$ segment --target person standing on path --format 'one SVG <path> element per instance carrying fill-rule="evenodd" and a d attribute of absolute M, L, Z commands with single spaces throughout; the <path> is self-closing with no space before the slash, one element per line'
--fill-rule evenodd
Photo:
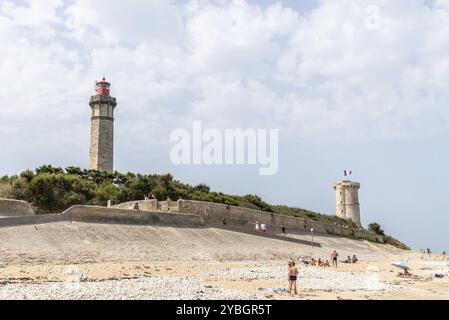
<path fill-rule="evenodd" d="M 337 267 L 338 263 L 338 256 L 339 256 L 336 250 L 333 250 L 333 252 L 331 254 L 332 265 L 336 267 Z"/>
<path fill-rule="evenodd" d="M 283 225 L 281 227 L 281 234 L 282 236 L 286 236 L 286 227 L 287 226 Z"/>

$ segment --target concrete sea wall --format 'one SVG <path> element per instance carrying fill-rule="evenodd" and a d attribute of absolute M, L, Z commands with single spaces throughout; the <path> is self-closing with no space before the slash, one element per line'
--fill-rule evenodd
<path fill-rule="evenodd" d="M 266 224 L 270 233 L 279 233 L 282 225 L 286 226 L 288 232 L 309 233 L 312 227 L 316 233 L 344 236 L 379 242 L 385 242 L 385 237 L 369 233 L 364 230 L 350 228 L 328 223 L 318 222 L 313 220 L 227 205 L 209 202 L 188 200 L 168 201 L 158 201 L 154 199 L 127 202 L 109 207 L 78 205 L 71 207 L 61 214 L 41 215 L 34 215 L 31 206 L 24 201 L 0 199 L 0 212 L 5 214 L 0 221 L 0 227 L 27 224 L 35 224 L 60 221 L 72 221 L 133 224 L 157 224 L 181 227 L 213 225 L 223 225 L 224 221 L 227 227 L 239 230 L 253 230 L 256 221 Z M 136 202 L 139 206 L 139 210 L 132 209 Z"/>
<path fill-rule="evenodd" d="M 369 233 L 363 230 L 352 229 L 337 225 L 319 222 L 313 220 L 277 214 L 256 210 L 215 203 L 189 200 L 178 200 L 178 212 L 197 214 L 204 218 L 205 224 L 222 224 L 224 218 L 227 225 L 243 228 L 254 228 L 255 222 L 263 223 L 267 225 L 268 229 L 275 229 L 280 231 L 281 226 L 285 225 L 288 230 L 298 232 L 309 232 L 312 227 L 316 233 L 331 234 L 371 240 L 371 241 L 384 242 L 384 237 Z"/>
<path fill-rule="evenodd" d="M 169 213 L 157 211 L 153 212 L 147 211 L 133 210 L 102 207 L 77 205 L 71 207 L 62 213 L 58 214 L 49 214 L 11 217 L 7 217 L 0 219 L 0 227 L 9 227 L 13 226 L 39 224 L 55 222 L 68 221 L 90 222 L 103 223 L 134 224 L 142 224 L 159 225 L 181 227 L 204 227 L 204 220 L 201 216 L 193 214 Z"/>
<path fill-rule="evenodd" d="M 158 209 L 158 203 L 157 199 L 150 199 L 148 200 L 144 200 L 132 201 L 126 202 L 111 206 L 112 208 L 127 209 L 133 209 L 134 205 L 137 203 L 139 207 L 139 210 L 150 211 L 157 211 Z"/>
<path fill-rule="evenodd" d="M 202 217 L 194 214 L 168 213 L 156 211 L 155 212 L 114 208 L 110 208 L 97 206 L 88 206 L 76 205 L 63 212 L 63 215 L 67 217 L 71 220 L 86 222 L 115 223 L 148 224 L 158 224 L 182 227 L 197 226 L 204 226 L 204 221 Z"/>
<path fill-rule="evenodd" d="M 9 199 L 4 199 L 0 198 L 0 217 L 17 217 L 30 216 L 34 215 L 33 209 L 29 203 L 25 201 Z"/>

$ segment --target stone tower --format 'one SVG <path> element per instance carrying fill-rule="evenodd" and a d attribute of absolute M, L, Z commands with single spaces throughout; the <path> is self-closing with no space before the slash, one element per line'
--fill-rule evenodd
<path fill-rule="evenodd" d="M 333 187 L 336 192 L 336 216 L 349 221 L 350 220 L 357 224 L 359 226 L 361 226 L 360 212 L 360 208 L 358 195 L 358 191 L 360 187 L 360 183 L 356 182 L 346 181 L 339 181 L 334 183 Z"/>
<path fill-rule="evenodd" d="M 110 96 L 110 83 L 103 78 L 102 81 L 96 83 L 96 95 L 92 96 L 89 103 L 92 111 L 91 116 L 91 132 L 90 155 L 90 163 L 89 168 L 94 170 L 112 172 L 113 170 L 113 135 L 114 109 L 117 105 L 116 98 Z"/>

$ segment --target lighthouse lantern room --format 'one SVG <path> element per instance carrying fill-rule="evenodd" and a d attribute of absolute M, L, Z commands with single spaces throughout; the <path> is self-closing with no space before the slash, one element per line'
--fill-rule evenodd
<path fill-rule="evenodd" d="M 110 92 L 110 83 L 106 81 L 106 80 L 103 76 L 102 81 L 96 82 L 96 94 L 99 95 L 105 95 L 109 96 Z"/>

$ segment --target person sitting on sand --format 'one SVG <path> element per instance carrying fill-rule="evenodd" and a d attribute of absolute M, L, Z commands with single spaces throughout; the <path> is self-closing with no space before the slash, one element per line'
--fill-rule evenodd
<path fill-rule="evenodd" d="M 406 277 L 408 278 L 414 276 L 406 269 L 404 269 L 403 273 L 399 272 L 398 275 L 400 277 Z"/>
<path fill-rule="evenodd" d="M 263 222 L 260 227 L 261 227 L 261 231 L 264 233 L 267 231 L 266 226 Z"/>
<path fill-rule="evenodd" d="M 329 260 L 327 260 L 325 261 L 323 266 L 326 267 L 330 267 L 330 263 Z"/>
<path fill-rule="evenodd" d="M 348 255 L 346 261 L 345 259 L 345 263 L 352 263 L 351 257 Z"/>
<path fill-rule="evenodd" d="M 316 260 L 313 258 L 312 257 L 310 264 L 310 265 L 315 266 L 316 264 Z"/>
<path fill-rule="evenodd" d="M 338 260 L 337 260 L 339 255 L 338 254 L 336 250 L 332 250 L 334 251 L 331 254 L 332 266 L 333 266 L 337 267 L 338 265 Z"/>
<path fill-rule="evenodd" d="M 289 262 L 288 265 L 288 291 L 291 296 L 291 292 L 293 288 L 294 292 L 294 295 L 297 295 L 297 283 L 296 285 L 297 280 L 298 270 L 295 265 L 295 262 Z"/>
<path fill-rule="evenodd" d="M 319 258 L 317 263 L 317 267 L 318 266 L 322 267 L 323 265 L 323 260 L 322 262 L 321 258 Z"/>
<path fill-rule="evenodd" d="M 358 261 L 358 259 L 355 254 L 354 254 L 352 258 L 352 263 L 357 263 Z"/>

